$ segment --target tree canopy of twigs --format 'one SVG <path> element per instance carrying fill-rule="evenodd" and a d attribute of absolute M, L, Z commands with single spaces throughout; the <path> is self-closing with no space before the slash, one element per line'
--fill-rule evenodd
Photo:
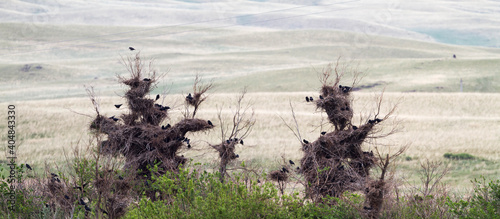
<path fill-rule="evenodd" d="M 163 174 L 167 171 L 177 171 L 180 165 L 186 163 L 187 158 L 177 155 L 180 147 L 187 146 L 185 133 L 202 131 L 211 129 L 215 127 L 206 120 L 194 118 L 194 112 L 192 118 L 185 118 L 174 125 L 160 125 L 167 118 L 170 107 L 157 104 L 155 99 L 151 99 L 146 96 L 158 82 L 159 78 L 157 73 L 152 67 L 150 62 L 148 73 L 144 73 L 144 64 L 138 53 L 134 58 L 123 59 L 130 74 L 129 77 L 119 77 L 119 82 L 128 86 L 125 97 L 129 111 L 118 116 L 105 116 L 99 113 L 96 106 L 97 115 L 90 125 L 90 129 L 97 131 L 102 134 L 107 136 L 107 140 L 101 142 L 100 149 L 104 154 L 116 156 L 121 155 L 125 157 L 125 169 L 137 170 L 136 179 L 145 181 L 150 180 L 152 174 Z M 208 90 L 210 86 L 196 90 L 197 79 L 195 85 L 195 101 L 193 105 L 197 108 L 204 99 L 200 96 Z M 157 172 L 149 171 L 157 164 Z M 154 191 L 150 197 L 154 200 Z M 91 96 L 91 100 L 96 99 Z"/>
<path fill-rule="evenodd" d="M 245 88 L 238 97 L 236 101 L 236 110 L 232 113 L 232 117 L 229 122 L 222 116 L 222 107 L 218 109 L 218 116 L 221 132 L 220 143 L 209 146 L 219 152 L 220 164 L 218 165 L 222 183 L 227 172 L 227 166 L 230 161 L 239 157 L 240 156 L 234 152 L 237 144 L 243 145 L 246 138 L 250 133 L 255 123 L 254 114 L 251 103 L 244 104 L 243 100 L 247 91 Z"/>

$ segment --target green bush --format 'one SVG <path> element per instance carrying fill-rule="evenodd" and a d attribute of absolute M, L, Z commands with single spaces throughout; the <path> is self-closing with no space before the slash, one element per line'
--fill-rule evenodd
<path fill-rule="evenodd" d="M 496 219 L 500 218 L 500 180 L 492 181 L 487 183 L 485 178 L 481 176 L 480 180 L 474 179 L 473 182 L 475 187 L 474 192 L 472 196 L 469 200 L 464 200 L 452 201 L 448 198 L 447 204 L 451 209 L 450 211 L 456 215 L 460 218 L 487 218 Z"/>
<path fill-rule="evenodd" d="M 182 168 L 178 174 L 171 173 L 158 177 L 152 186 L 159 191 L 157 195 L 163 200 L 154 202 L 144 196 L 139 202 L 137 206 L 132 208 L 124 218 L 360 218 L 358 210 L 352 206 L 352 203 L 359 205 L 363 200 L 359 195 L 347 194 L 347 201 L 336 198 L 325 199 L 323 203 L 337 203 L 336 205 L 320 204 L 313 204 L 300 197 L 298 193 L 280 196 L 277 187 L 269 182 L 262 184 L 258 184 L 254 181 L 250 182 L 243 180 L 243 177 L 235 176 L 234 181 L 220 182 L 218 173 L 214 174 L 205 172 L 200 173 Z"/>
<path fill-rule="evenodd" d="M 444 156 L 445 158 L 459 160 L 466 160 L 475 159 L 475 157 L 467 153 L 460 153 L 456 154 L 450 153 L 445 153 Z"/>

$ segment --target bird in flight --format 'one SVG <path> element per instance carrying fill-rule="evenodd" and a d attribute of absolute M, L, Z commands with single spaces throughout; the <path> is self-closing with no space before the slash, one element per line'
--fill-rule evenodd
<path fill-rule="evenodd" d="M 121 104 L 118 104 L 114 105 L 117 109 L 121 107 L 123 105 Z"/>

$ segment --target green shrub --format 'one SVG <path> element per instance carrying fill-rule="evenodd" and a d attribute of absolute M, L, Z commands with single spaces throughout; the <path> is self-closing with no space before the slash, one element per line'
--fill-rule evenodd
<path fill-rule="evenodd" d="M 356 208 L 352 207 L 352 203 L 359 205 L 363 200 L 359 195 L 351 194 L 346 194 L 347 199 L 343 200 L 336 198 L 325 199 L 323 203 L 337 203 L 336 205 L 320 204 L 313 204 L 300 197 L 298 193 L 280 196 L 277 187 L 269 182 L 260 184 L 243 180 L 243 177 L 236 176 L 233 181 L 220 182 L 218 173 L 213 174 L 205 172 L 200 173 L 182 168 L 178 174 L 171 173 L 158 177 L 152 186 L 160 191 L 157 195 L 163 200 L 154 202 L 144 196 L 140 201 L 137 206 L 131 209 L 124 218 L 357 218 L 361 217 Z"/>
<path fill-rule="evenodd" d="M 469 200 L 465 200 L 451 201 L 449 198 L 446 204 L 452 209 L 450 211 L 456 215 L 460 218 L 487 218 L 496 219 L 500 218 L 500 180 L 492 181 L 487 183 L 485 178 L 481 176 L 480 180 L 474 179 L 473 181 L 475 188 L 473 194 Z"/>
<path fill-rule="evenodd" d="M 456 154 L 450 153 L 445 153 L 444 156 L 445 158 L 459 160 L 466 160 L 475 159 L 475 157 L 467 153 L 460 153 Z"/>

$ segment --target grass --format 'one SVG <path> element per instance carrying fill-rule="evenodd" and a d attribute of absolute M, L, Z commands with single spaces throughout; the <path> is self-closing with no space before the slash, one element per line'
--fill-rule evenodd
<path fill-rule="evenodd" d="M 411 161 L 400 161 L 402 174 L 406 174 L 418 168 L 418 162 L 426 158 L 433 160 L 447 160 L 442 156 L 446 153 L 467 153 L 482 159 L 458 161 L 450 161 L 449 165 L 454 167 L 446 181 L 451 186 L 459 188 L 469 186 L 469 181 L 472 176 L 484 175 L 494 177 L 500 166 L 500 151 L 497 146 L 499 139 L 495 132 L 500 128 L 500 115 L 496 110 L 500 101 L 500 94 L 461 93 L 385 93 L 387 106 L 403 98 L 398 111 L 396 121 L 386 121 L 383 126 L 391 126 L 393 122 L 401 123 L 402 131 L 378 143 L 394 146 L 384 148 L 388 150 L 403 145 L 411 145 L 404 155 L 412 157 Z M 34 164 L 39 169 L 43 169 L 43 162 L 60 162 L 64 160 L 64 151 L 70 155 L 71 147 L 88 139 L 88 124 L 92 118 L 73 113 L 68 109 L 91 116 L 95 115 L 90 102 L 87 98 L 68 98 L 38 101 L 15 101 L 17 118 L 17 140 L 20 144 L 18 155 L 19 162 Z M 315 111 L 315 107 L 304 100 L 304 96 L 317 96 L 316 92 L 284 92 L 282 93 L 248 93 L 248 100 L 254 103 L 257 122 L 253 132 L 245 141 L 245 146 L 236 149 L 240 157 L 238 162 L 255 163 L 268 170 L 279 167 L 282 155 L 297 162 L 302 156 L 299 140 L 288 130 L 279 117 L 281 115 L 288 123 L 292 123 L 289 101 L 291 101 L 296 113 L 302 138 L 313 140 L 317 138 L 322 130 L 331 131 L 330 127 L 317 127 L 312 124 L 319 124 L 322 118 L 320 113 Z M 216 143 L 220 141 L 217 129 L 209 133 L 190 135 L 194 149 L 181 152 L 187 157 L 193 158 L 197 161 L 210 163 L 217 155 L 208 149 L 207 142 Z M 223 94 L 217 93 L 211 95 L 199 113 L 199 117 L 209 119 L 217 125 L 217 109 L 222 106 L 225 116 L 231 112 L 230 105 L 237 95 L 229 93 Z M 373 110 L 375 93 L 354 92 L 354 107 L 356 118 L 356 124 L 362 123 Z M 119 116 L 125 109 L 116 110 L 113 105 L 124 101 L 117 97 L 102 97 L 100 106 L 102 114 Z M 171 120 L 180 120 L 183 95 L 171 95 L 166 97 L 164 105 L 173 106 Z M 364 149 L 373 150 L 373 145 L 365 144 Z M 6 132 L 6 126 L 0 126 L 0 133 Z M 0 104 L 0 108 L 6 108 L 6 104 Z M 359 114 L 364 115 L 361 122 Z"/>

